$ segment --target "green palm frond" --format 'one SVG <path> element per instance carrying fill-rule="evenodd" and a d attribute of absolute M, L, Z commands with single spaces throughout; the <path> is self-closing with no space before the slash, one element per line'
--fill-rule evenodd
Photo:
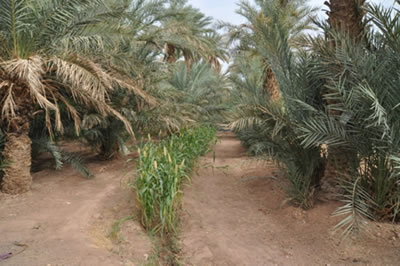
<path fill-rule="evenodd" d="M 374 206 L 374 201 L 365 189 L 360 185 L 361 177 L 358 177 L 354 182 L 348 181 L 343 184 L 343 188 L 345 189 L 345 195 L 343 201 L 345 205 L 337 209 L 333 214 L 333 216 L 347 216 L 337 224 L 333 229 L 342 231 L 342 237 L 345 238 L 350 234 L 358 232 L 366 232 L 368 223 L 367 219 L 374 220 L 374 216 L 371 211 L 371 206 Z"/>
<path fill-rule="evenodd" d="M 79 156 L 79 154 L 62 151 L 62 158 L 65 163 L 69 163 L 73 168 L 83 176 L 87 178 L 93 178 L 94 176 L 93 174 L 87 167 L 84 163 L 83 159 Z"/>
<path fill-rule="evenodd" d="M 66 163 L 70 164 L 73 168 L 83 176 L 87 178 L 93 177 L 93 175 L 90 171 L 84 164 L 82 159 L 79 154 L 75 153 L 67 152 L 63 150 L 54 142 L 47 138 L 42 138 L 38 139 L 33 139 L 32 144 L 32 149 L 33 157 L 37 156 L 44 152 L 48 152 L 54 159 L 56 171 L 62 169 L 63 165 Z"/>

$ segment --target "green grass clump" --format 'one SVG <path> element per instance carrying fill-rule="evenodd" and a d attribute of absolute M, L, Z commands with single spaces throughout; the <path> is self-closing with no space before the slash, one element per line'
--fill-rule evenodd
<path fill-rule="evenodd" d="M 177 217 L 176 211 L 179 206 L 180 200 L 183 193 L 180 188 L 184 180 L 190 180 L 189 174 L 195 165 L 197 158 L 209 151 L 210 144 L 216 142 L 216 132 L 214 128 L 206 126 L 196 128 L 184 129 L 178 134 L 173 135 L 158 143 L 148 142 L 139 150 L 138 175 L 133 185 L 136 191 L 138 204 L 142 223 L 145 228 L 155 232 L 162 231 L 163 233 L 174 232 L 176 227 Z"/>

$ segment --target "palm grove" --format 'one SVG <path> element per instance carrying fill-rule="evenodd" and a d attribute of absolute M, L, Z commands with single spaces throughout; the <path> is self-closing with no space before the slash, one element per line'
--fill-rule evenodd
<path fill-rule="evenodd" d="M 54 158 L 57 169 L 69 162 L 85 175 L 90 175 L 78 156 L 62 150 L 58 143 L 62 141 L 79 140 L 90 146 L 105 160 L 127 151 L 127 144 L 132 138 L 150 134 L 170 135 L 182 128 L 202 123 L 213 124 L 228 123 L 252 154 L 272 159 L 281 166 L 288 181 L 288 198 L 300 207 L 311 208 L 316 200 L 332 193 L 345 204 L 335 213 L 345 217 L 338 227 L 347 233 L 360 228 L 363 219 L 398 221 L 400 209 L 400 159 L 399 116 L 400 96 L 398 92 L 400 61 L 400 12 L 395 8 L 388 9 L 360 0 L 331 0 L 325 3 L 329 20 L 319 21 L 305 0 L 255 0 L 253 4 L 246 1 L 239 1 L 237 12 L 247 21 L 240 26 L 219 22 L 218 29 L 209 18 L 183 0 L 68 0 L 0 0 L 0 64 L 2 159 L 2 192 L 16 194 L 29 190 L 32 182 L 31 169 L 32 160 L 42 152 L 49 152 Z M 228 61 L 229 50 L 231 62 L 228 73 L 221 73 L 221 63 Z"/>

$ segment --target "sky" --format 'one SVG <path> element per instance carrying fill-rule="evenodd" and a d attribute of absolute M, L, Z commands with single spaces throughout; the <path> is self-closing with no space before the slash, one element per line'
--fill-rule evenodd
<path fill-rule="evenodd" d="M 193 6 L 201 9 L 201 11 L 207 15 L 212 17 L 217 20 L 221 20 L 232 23 L 236 24 L 240 24 L 244 22 L 243 18 L 242 18 L 234 12 L 237 8 L 236 4 L 239 0 L 189 0 L 189 3 Z M 318 7 L 322 7 L 325 0 L 309 0 L 310 5 Z M 370 0 L 371 2 L 384 4 L 386 6 L 390 6 L 393 4 L 393 0 Z M 323 14 L 323 12 L 320 13 Z"/>

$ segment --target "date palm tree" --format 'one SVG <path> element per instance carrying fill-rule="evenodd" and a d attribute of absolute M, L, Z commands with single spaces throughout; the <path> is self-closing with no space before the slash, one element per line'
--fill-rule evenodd
<path fill-rule="evenodd" d="M 325 33 L 329 41 L 329 45 L 333 47 L 340 46 L 341 50 L 346 48 L 345 42 L 342 41 L 347 38 L 352 42 L 357 43 L 368 44 L 366 41 L 367 26 L 364 19 L 366 14 L 366 0 L 330 0 L 328 3 L 326 0 L 325 4 L 330 10 L 326 12 L 328 16 L 328 24 Z M 347 168 L 351 168 L 348 158 L 346 158 L 346 152 L 340 151 L 336 151 L 337 154 L 343 154 L 340 156 L 329 156 L 331 157 L 336 157 L 333 163 L 331 159 L 327 164 L 327 173 L 326 177 L 330 179 L 336 179 L 339 172 L 343 171 Z M 328 106 L 338 106 L 342 104 L 341 99 L 333 99 L 329 96 L 335 93 L 331 90 L 327 90 L 323 93 Z M 338 110 L 330 109 L 328 114 L 332 117 L 339 117 L 344 113 Z M 334 154 L 331 148 L 330 155 Z M 341 66 L 339 70 L 344 70 Z"/>
<path fill-rule="evenodd" d="M 169 63 L 175 63 L 180 57 L 184 58 L 186 65 L 188 71 L 193 63 L 201 59 L 208 60 L 213 59 L 216 66 L 218 60 L 227 61 L 226 53 L 219 46 L 221 43 L 218 34 L 211 28 L 212 18 L 206 16 L 198 9 L 188 4 L 186 0 L 173 0 L 165 11 L 165 17 L 161 21 L 161 27 L 157 30 L 161 33 L 156 35 L 158 36 L 156 42 L 163 48 L 165 56 L 165 61 Z"/>
<path fill-rule="evenodd" d="M 9 165 L 4 171 L 2 186 L 2 192 L 16 194 L 30 190 L 32 179 L 30 171 L 31 161 L 31 141 L 28 134 L 31 120 L 39 113 L 44 113 L 47 127 L 51 136 L 54 129 L 63 132 L 63 126 L 60 109 L 66 110 L 74 123 L 75 131 L 79 134 L 81 123 L 81 115 L 74 107 L 74 102 L 94 109 L 104 116 L 112 115 L 121 120 L 129 132 L 133 134 L 132 128 L 127 120 L 111 106 L 109 94 L 115 87 L 124 88 L 146 99 L 149 97 L 121 72 L 118 67 L 112 64 L 106 55 L 112 52 L 115 34 L 105 35 L 110 29 L 114 32 L 121 30 L 119 24 L 114 25 L 109 21 L 114 21 L 125 9 L 127 5 L 112 9 L 100 0 L 0 0 L 0 95 L 1 127 L 7 136 L 3 156 Z"/>
<path fill-rule="evenodd" d="M 400 96 L 398 92 L 400 61 L 400 11 L 395 7 L 387 9 L 378 5 L 369 5 L 366 9 L 367 15 L 377 32 L 365 27 L 360 34 L 368 37 L 375 49 L 371 49 L 359 38 L 360 32 L 345 24 L 334 24 L 336 28 L 329 27 L 324 28 L 327 37 L 317 35 L 307 37 L 310 46 L 294 49 L 284 27 L 276 26 L 280 42 L 276 42 L 277 53 L 272 49 L 263 48 L 263 42 L 256 43 L 247 35 L 240 44 L 254 49 L 241 50 L 236 56 L 231 73 L 233 101 L 232 118 L 232 126 L 252 153 L 259 154 L 266 154 L 275 159 L 283 165 L 293 189 L 290 198 L 303 207 L 312 207 L 314 191 L 325 198 L 324 181 L 321 177 L 325 174 L 326 159 L 347 159 L 339 162 L 341 166 L 334 180 L 340 184 L 340 190 L 329 191 L 337 194 L 345 204 L 334 213 L 338 216 L 346 216 L 336 225 L 337 230 L 342 230 L 344 236 L 363 228 L 367 224 L 364 219 L 388 220 L 399 221 L 400 213 L 400 137 L 399 108 Z M 262 65 L 265 57 L 274 72 L 282 93 L 283 100 L 281 104 L 271 101 L 271 95 L 263 90 L 263 72 Z M 330 147 L 328 151 L 321 149 L 322 145 Z M 255 53 L 258 49 L 267 53 Z M 347 3 L 353 1 L 341 1 Z"/>
<path fill-rule="evenodd" d="M 178 109 L 173 112 L 182 117 L 186 117 L 188 121 L 192 121 L 206 123 L 216 123 L 221 121 L 222 114 L 226 108 L 224 101 L 224 97 L 228 94 L 227 84 L 225 76 L 220 74 L 214 70 L 210 64 L 203 62 L 198 62 L 193 64 L 189 70 L 184 62 L 178 62 L 174 67 L 173 72 L 170 79 L 163 83 L 162 87 L 164 91 L 169 91 L 174 92 L 175 96 L 172 101 L 173 107 Z"/>
<path fill-rule="evenodd" d="M 304 0 L 287 1 L 281 0 L 255 0 L 255 6 L 246 1 L 240 1 L 238 13 L 248 21 L 239 26 L 235 26 L 227 24 L 223 25 L 227 27 L 230 33 L 230 40 L 237 41 L 241 43 L 237 46 L 237 50 L 250 50 L 256 55 L 261 55 L 264 59 L 264 89 L 271 95 L 273 100 L 279 99 L 281 94 L 275 72 L 271 67 L 271 61 L 278 56 L 281 37 L 281 33 L 287 36 L 292 48 L 296 48 L 298 42 L 304 31 L 311 28 L 311 17 L 314 11 L 306 5 Z"/>

